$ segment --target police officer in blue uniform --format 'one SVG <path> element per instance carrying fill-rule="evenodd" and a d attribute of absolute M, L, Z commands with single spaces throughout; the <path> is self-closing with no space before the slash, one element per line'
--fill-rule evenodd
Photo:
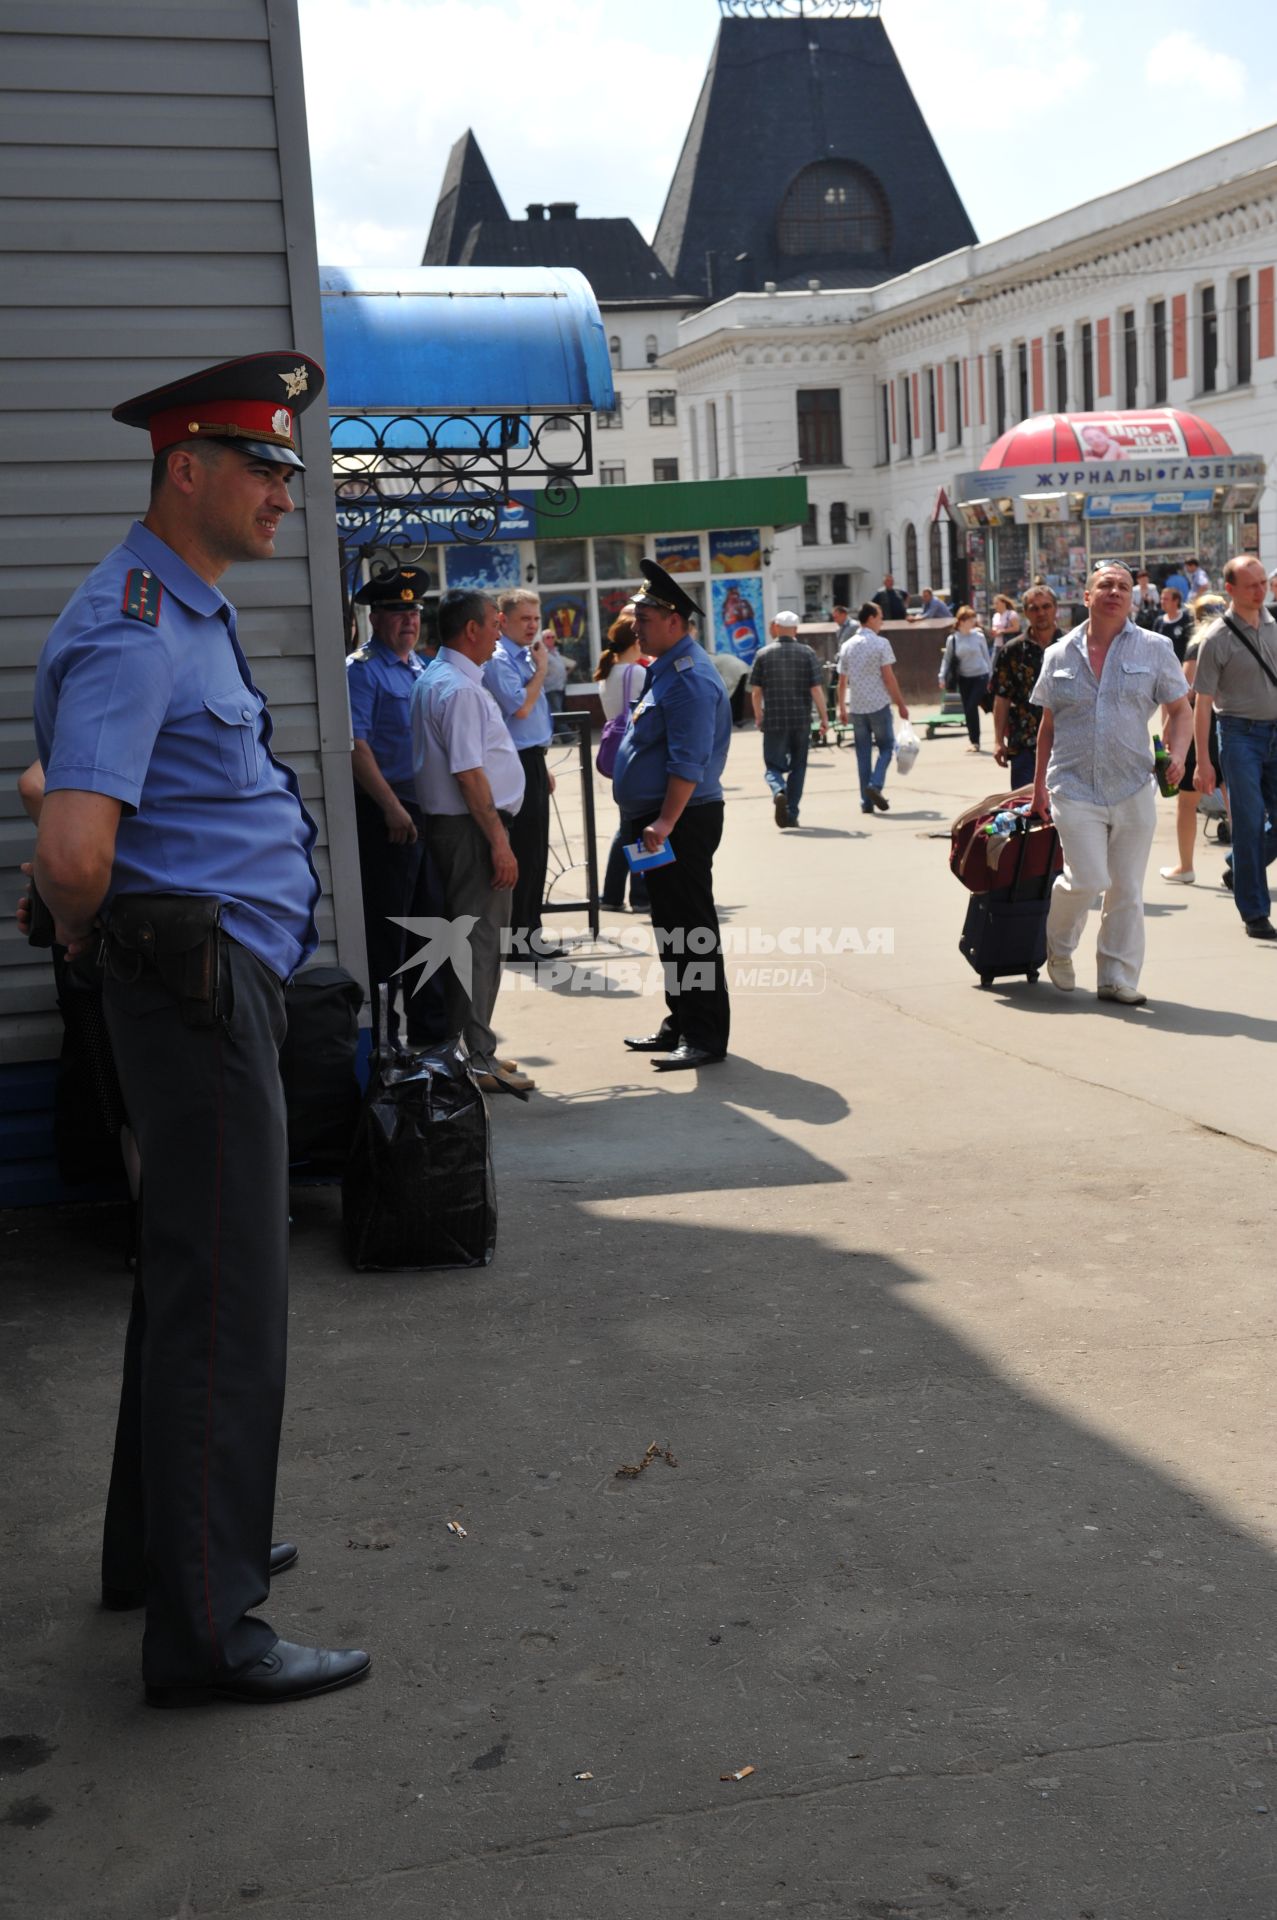
<path fill-rule="evenodd" d="M 721 778 L 731 739 L 730 705 L 724 685 L 708 656 L 688 631 L 690 619 L 701 612 L 683 590 L 656 562 L 641 562 L 644 583 L 633 602 L 641 652 L 653 658 L 644 695 L 633 711 L 614 769 L 614 794 L 623 817 L 633 822 L 647 851 L 660 852 L 668 842 L 674 862 L 647 870 L 652 920 L 665 974 L 668 1014 L 655 1034 L 625 1039 L 628 1049 L 660 1055 L 653 1063 L 661 1071 L 689 1070 L 722 1061 L 728 1046 L 730 1010 L 713 889 L 713 857 L 721 839 L 724 811 Z"/>
<path fill-rule="evenodd" d="M 122 1607 L 144 1597 L 143 1674 L 148 1702 L 166 1706 L 220 1696 L 265 1704 L 340 1687 L 368 1671 L 369 1655 L 287 1643 L 254 1609 L 266 1599 L 272 1568 L 271 1532 L 285 1373 L 287 1304 L 287 1135 L 278 1057 L 285 1030 L 283 985 L 315 949 L 319 885 L 311 855 L 316 835 L 293 774 L 271 751 L 271 722 L 237 639 L 235 611 L 215 584 L 231 562 L 270 558 L 298 459 L 294 422 L 324 383 L 317 363 L 292 351 L 226 362 L 120 405 L 114 418 L 149 430 L 154 460 L 149 509 L 75 593 L 44 645 L 36 678 L 35 724 L 45 783 L 33 877 L 72 956 L 101 941 L 104 1012 L 143 1172 L 140 1249 L 103 1543 L 103 1603 Z M 274 1568 L 296 1552 L 282 1544 Z"/>
<path fill-rule="evenodd" d="M 494 652 L 483 668 L 483 683 L 496 701 L 519 756 L 525 779 L 524 799 L 510 826 L 509 839 L 519 870 L 513 893 L 506 962 L 515 964 L 563 958 L 565 949 L 544 937 L 542 919 L 550 840 L 550 798 L 555 786 L 546 759 L 554 724 L 544 688 L 549 656 L 540 634 L 540 601 L 536 594 L 524 588 L 501 593 L 496 600 L 502 629 Z"/>
<path fill-rule="evenodd" d="M 347 667 L 353 741 L 352 770 L 370 982 L 393 982 L 415 939 L 395 919 L 442 914 L 442 897 L 428 860 L 422 816 L 414 787 L 411 722 L 411 695 L 427 664 L 416 650 L 420 639 L 422 608 L 430 580 L 424 567 L 409 565 L 370 580 L 353 595 L 356 603 L 370 608 L 371 639 L 348 658 Z M 422 1044 L 443 1036 L 442 994 L 436 980 L 407 999 L 407 1032 L 410 1043 Z"/>

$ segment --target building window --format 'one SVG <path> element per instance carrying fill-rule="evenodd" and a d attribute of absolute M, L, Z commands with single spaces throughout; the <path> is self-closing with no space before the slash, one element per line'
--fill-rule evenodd
<path fill-rule="evenodd" d="M 669 482 L 677 482 L 679 477 L 679 463 L 676 457 L 668 458 L 654 458 L 653 463 L 653 481 L 662 483 Z"/>
<path fill-rule="evenodd" d="M 1007 392 L 1005 362 L 1002 350 L 994 350 L 993 361 L 994 383 L 994 423 L 995 437 L 999 437 L 1005 432 L 1007 423 Z"/>
<path fill-rule="evenodd" d="M 1084 322 L 1080 330 L 1080 354 L 1081 366 L 1082 410 L 1086 412 L 1093 412 L 1095 403 L 1094 356 L 1094 343 L 1092 323 Z"/>
<path fill-rule="evenodd" d="M 902 458 L 911 458 L 913 449 L 914 427 L 912 404 L 912 385 L 908 374 L 902 377 L 902 408 L 903 430 Z"/>
<path fill-rule="evenodd" d="M 919 591 L 918 571 L 918 553 L 916 529 L 913 522 L 905 524 L 904 536 L 906 583 L 906 592 L 911 595 Z"/>
<path fill-rule="evenodd" d="M 867 170 L 844 160 L 824 160 L 805 167 L 792 182 L 782 201 L 776 228 L 780 254 L 791 257 L 867 256 L 887 253 L 891 243 L 891 223 L 887 200 L 877 181 Z"/>
<path fill-rule="evenodd" d="M 891 455 L 891 397 L 889 385 L 885 384 L 879 389 L 878 446 L 878 464 L 885 465 L 890 463 Z"/>
<path fill-rule="evenodd" d="M 1214 285 L 1205 285 L 1200 289 L 1200 358 L 1201 374 L 1198 391 L 1211 392 L 1216 391 L 1218 366 L 1218 317 Z"/>
<path fill-rule="evenodd" d="M 1247 274 L 1238 277 L 1234 283 L 1235 314 L 1234 384 L 1238 386 L 1250 385 L 1252 375 L 1251 277 Z"/>
<path fill-rule="evenodd" d="M 618 429 L 623 425 L 621 404 L 618 396 L 616 403 L 612 409 L 598 412 L 595 417 L 596 427 L 601 430 Z"/>
<path fill-rule="evenodd" d="M 657 336 L 649 334 L 645 341 L 645 361 L 648 366 L 654 365 L 659 357 L 659 350 Z"/>
<path fill-rule="evenodd" d="M 955 447 L 961 446 L 963 439 L 963 393 L 962 362 L 955 360 L 951 365 L 951 391 L 952 395 L 951 412 L 950 444 Z"/>
<path fill-rule="evenodd" d="M 1065 333 L 1062 328 L 1054 333 L 1052 341 L 1053 355 L 1053 405 L 1055 411 L 1066 412 L 1068 407 L 1068 359 Z"/>
<path fill-rule="evenodd" d="M 626 480 L 626 471 L 624 461 L 600 462 L 599 475 L 599 486 L 625 485 Z"/>
<path fill-rule="evenodd" d="M 620 337 L 614 335 L 609 338 L 609 355 L 612 366 L 618 370 L 621 366 L 622 350 Z"/>
<path fill-rule="evenodd" d="M 718 432 L 717 403 L 709 400 L 706 404 L 706 434 L 707 478 L 712 479 L 718 478 L 720 473 L 720 464 Z"/>
<path fill-rule="evenodd" d="M 1152 302 L 1150 313 L 1152 344 L 1152 405 L 1164 405 L 1168 398 L 1168 357 L 1166 300 L 1159 299 Z"/>
<path fill-rule="evenodd" d="M 701 478 L 700 462 L 700 442 L 698 413 L 695 407 L 689 406 L 688 412 L 692 474 L 693 481 Z"/>
<path fill-rule="evenodd" d="M 649 425 L 655 427 L 673 426 L 677 425 L 676 414 L 676 390 L 658 390 L 648 392 L 647 396 Z"/>
<path fill-rule="evenodd" d="M 936 369 L 928 368 L 926 376 L 926 424 L 925 451 L 934 452 L 937 446 L 937 408 Z"/>
<path fill-rule="evenodd" d="M 806 546 L 816 546 L 819 542 L 818 519 L 818 510 L 815 503 L 809 503 L 806 519 L 801 528 L 801 545 Z"/>
<path fill-rule="evenodd" d="M 1016 344 L 1016 372 L 1018 405 L 1019 409 L 1018 418 L 1022 421 L 1028 418 L 1031 411 L 1030 390 L 1029 355 L 1027 341 Z"/>
<path fill-rule="evenodd" d="M 838 389 L 797 390 L 798 457 L 800 467 L 842 466 L 841 411 L 841 397 Z"/>
<path fill-rule="evenodd" d="M 847 505 L 842 502 L 832 502 L 829 509 L 829 539 L 831 544 L 836 545 L 846 544 L 848 536 Z"/>
<path fill-rule="evenodd" d="M 1123 357 L 1123 408 L 1132 409 L 1137 406 L 1138 369 L 1138 341 L 1135 312 L 1129 308 L 1121 313 Z"/>
<path fill-rule="evenodd" d="M 940 519 L 934 519 L 931 524 L 929 532 L 929 561 L 933 591 L 938 594 L 942 591 L 942 585 L 944 573 L 943 546 Z"/>

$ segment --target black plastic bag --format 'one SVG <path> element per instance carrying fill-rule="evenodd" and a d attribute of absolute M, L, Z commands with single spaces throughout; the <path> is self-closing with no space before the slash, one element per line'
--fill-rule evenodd
<path fill-rule="evenodd" d="M 343 1170 L 350 1152 L 360 1108 L 360 1091 L 356 1071 L 359 1014 L 364 999 L 362 987 L 344 968 L 316 965 L 295 976 L 286 989 L 287 1035 L 279 1058 L 287 1111 L 290 1164 L 303 1163 L 309 1172 L 338 1174 Z"/>
<path fill-rule="evenodd" d="M 489 1265 L 495 1251 L 497 1214 L 488 1111 L 484 1095 L 474 1081 L 463 1042 L 456 1038 L 422 1050 L 404 1046 L 388 1034 L 384 989 L 378 989 L 378 1043 L 343 1182 L 343 1222 L 348 1256 L 357 1270 L 457 1268 Z"/>

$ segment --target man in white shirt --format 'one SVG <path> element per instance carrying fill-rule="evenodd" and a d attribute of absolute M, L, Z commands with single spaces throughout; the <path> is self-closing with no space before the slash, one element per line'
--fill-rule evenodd
<path fill-rule="evenodd" d="M 534 1085 L 512 1062 L 497 1061 L 491 1020 L 500 981 L 503 938 L 510 925 L 512 894 L 519 872 L 508 834 L 510 823 L 524 801 L 525 779 L 519 756 L 493 695 L 483 686 L 483 666 L 492 656 L 501 630 L 497 606 L 483 594 L 456 590 L 444 594 L 438 607 L 439 654 L 429 673 L 419 677 L 411 706 L 414 782 L 425 821 L 427 844 L 442 885 L 446 914 L 450 921 L 469 920 L 470 980 L 463 980 L 450 960 L 443 979 L 450 1029 L 464 1037 L 482 1085 L 526 1095 Z"/>

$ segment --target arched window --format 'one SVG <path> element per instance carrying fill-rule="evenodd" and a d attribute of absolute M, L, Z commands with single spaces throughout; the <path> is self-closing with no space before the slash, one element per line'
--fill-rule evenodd
<path fill-rule="evenodd" d="M 645 339 L 645 354 L 646 364 L 651 366 L 657 362 L 659 352 L 657 336 L 650 334 Z"/>
<path fill-rule="evenodd" d="M 865 168 L 843 160 L 824 160 L 805 167 L 789 185 L 779 210 L 777 232 L 780 253 L 793 257 L 833 256 L 850 257 L 878 255 L 890 250 L 892 221 L 882 187 Z"/>
<path fill-rule="evenodd" d="M 907 593 L 912 594 L 919 592 L 918 565 L 918 546 L 915 525 L 911 522 L 905 524 L 904 533 L 906 588 Z"/>
<path fill-rule="evenodd" d="M 933 591 L 939 594 L 942 590 L 944 572 L 943 559 L 942 534 L 940 520 L 932 520 L 929 535 L 929 562 Z"/>
<path fill-rule="evenodd" d="M 609 340 L 609 354 L 612 366 L 618 370 L 621 366 L 621 341 L 619 336 L 612 335 Z"/>

